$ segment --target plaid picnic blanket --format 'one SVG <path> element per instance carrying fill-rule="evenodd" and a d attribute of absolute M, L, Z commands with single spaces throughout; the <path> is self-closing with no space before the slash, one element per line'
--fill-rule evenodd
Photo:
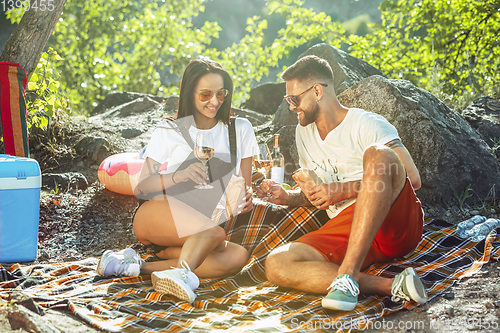
<path fill-rule="evenodd" d="M 217 330 L 256 332 L 291 332 L 314 331 L 319 327 L 327 331 L 346 331 L 365 328 L 370 321 L 402 309 L 411 309 L 418 304 L 411 302 L 400 304 L 394 303 L 387 297 L 360 295 L 360 301 L 354 310 L 350 312 L 328 310 L 321 307 L 322 296 L 278 287 L 266 280 L 264 266 L 266 255 L 274 248 L 299 237 L 306 232 L 319 228 L 326 219 L 324 212 L 313 209 L 300 208 L 286 209 L 278 206 L 259 204 L 247 217 L 230 221 L 226 228 L 230 240 L 240 243 L 250 250 L 251 258 L 241 272 L 233 276 L 221 279 L 203 279 L 197 292 L 197 299 L 193 305 L 154 291 L 149 276 L 118 278 L 104 278 L 96 275 L 97 257 L 71 263 L 23 266 L 16 264 L 7 269 L 0 266 L 0 297 L 6 297 L 11 290 L 21 290 L 43 306 L 55 308 L 62 307 L 70 310 L 78 317 L 97 328 L 112 332 L 209 332 Z M 478 243 L 458 238 L 454 233 L 455 225 L 441 220 L 431 220 L 425 224 L 423 239 L 417 248 L 409 257 L 384 264 L 375 264 L 367 268 L 367 272 L 387 277 L 394 276 L 406 267 L 414 267 L 422 279 L 431 298 L 443 292 L 461 278 L 477 272 L 483 264 L 500 256 L 500 239 L 494 230 L 485 240 Z M 134 247 L 148 260 L 154 260 L 153 251 L 137 243 Z"/>

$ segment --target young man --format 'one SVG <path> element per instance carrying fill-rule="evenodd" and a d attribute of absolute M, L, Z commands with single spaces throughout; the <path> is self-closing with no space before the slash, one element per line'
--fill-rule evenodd
<path fill-rule="evenodd" d="M 343 107 L 338 101 L 333 86 L 333 74 L 328 62 L 315 56 L 307 56 L 300 59 L 281 74 L 281 78 L 286 82 L 287 100 L 299 121 L 296 131 L 296 140 L 301 167 L 314 171 L 323 183 L 314 185 L 305 182 L 298 173 L 294 176 L 301 188 L 300 192 L 286 191 L 276 183 L 266 180 L 257 189 L 258 197 L 273 197 L 269 201 L 276 204 L 295 206 L 314 206 L 319 209 L 327 210 L 330 219 L 323 227 L 271 252 L 266 261 L 266 273 L 269 280 L 278 285 L 310 292 L 328 294 L 322 301 L 323 308 L 351 311 L 356 305 L 360 291 L 365 294 L 392 295 L 393 301 L 412 300 L 422 304 L 427 298 L 424 286 L 412 268 L 407 268 L 392 280 L 360 272 L 374 262 L 387 262 L 411 253 L 421 240 L 423 226 L 423 211 L 414 191 L 420 187 L 420 176 L 408 152 L 401 142 L 396 129 L 382 116 L 359 109 Z"/>

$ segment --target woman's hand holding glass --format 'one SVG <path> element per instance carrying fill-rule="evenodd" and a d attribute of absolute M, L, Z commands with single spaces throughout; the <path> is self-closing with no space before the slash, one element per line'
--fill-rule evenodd
<path fill-rule="evenodd" d="M 203 132 L 198 132 L 196 138 L 194 150 L 194 156 L 203 163 L 204 167 L 206 164 L 214 155 L 214 145 L 212 135 L 210 132 L 205 133 Z M 200 189 L 212 189 L 214 186 L 204 183 L 206 184 L 200 184 L 195 186 L 195 188 Z"/>
<path fill-rule="evenodd" d="M 201 163 L 193 163 L 186 168 L 187 169 L 176 171 L 173 177 L 174 183 L 178 183 L 185 182 L 191 180 L 196 183 L 200 185 L 207 184 L 207 181 L 209 181 L 208 172 L 208 167 Z"/>

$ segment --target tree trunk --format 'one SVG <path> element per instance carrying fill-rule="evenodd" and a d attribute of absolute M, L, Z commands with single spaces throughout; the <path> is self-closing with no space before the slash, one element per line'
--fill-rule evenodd
<path fill-rule="evenodd" d="M 10 62 L 19 63 L 21 67 L 25 69 L 29 78 L 35 69 L 40 59 L 41 54 L 44 50 L 59 18 L 62 12 L 66 0 L 32 0 L 31 4 L 36 3 L 38 10 L 32 9 L 28 10 L 23 16 L 19 24 L 10 37 L 0 57 L 0 62 Z M 41 4 L 47 5 L 46 10 L 41 11 Z M 47 6 L 50 2 L 51 6 Z"/>

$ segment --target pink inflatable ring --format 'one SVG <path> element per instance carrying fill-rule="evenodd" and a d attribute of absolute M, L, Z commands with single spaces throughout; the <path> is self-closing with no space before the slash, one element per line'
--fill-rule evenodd
<path fill-rule="evenodd" d="M 139 153 L 120 153 L 107 157 L 100 165 L 98 171 L 98 176 L 99 180 L 105 187 L 107 189 L 111 191 L 127 195 L 134 195 L 133 191 L 138 182 L 140 173 L 144 160 L 139 157 Z"/>

